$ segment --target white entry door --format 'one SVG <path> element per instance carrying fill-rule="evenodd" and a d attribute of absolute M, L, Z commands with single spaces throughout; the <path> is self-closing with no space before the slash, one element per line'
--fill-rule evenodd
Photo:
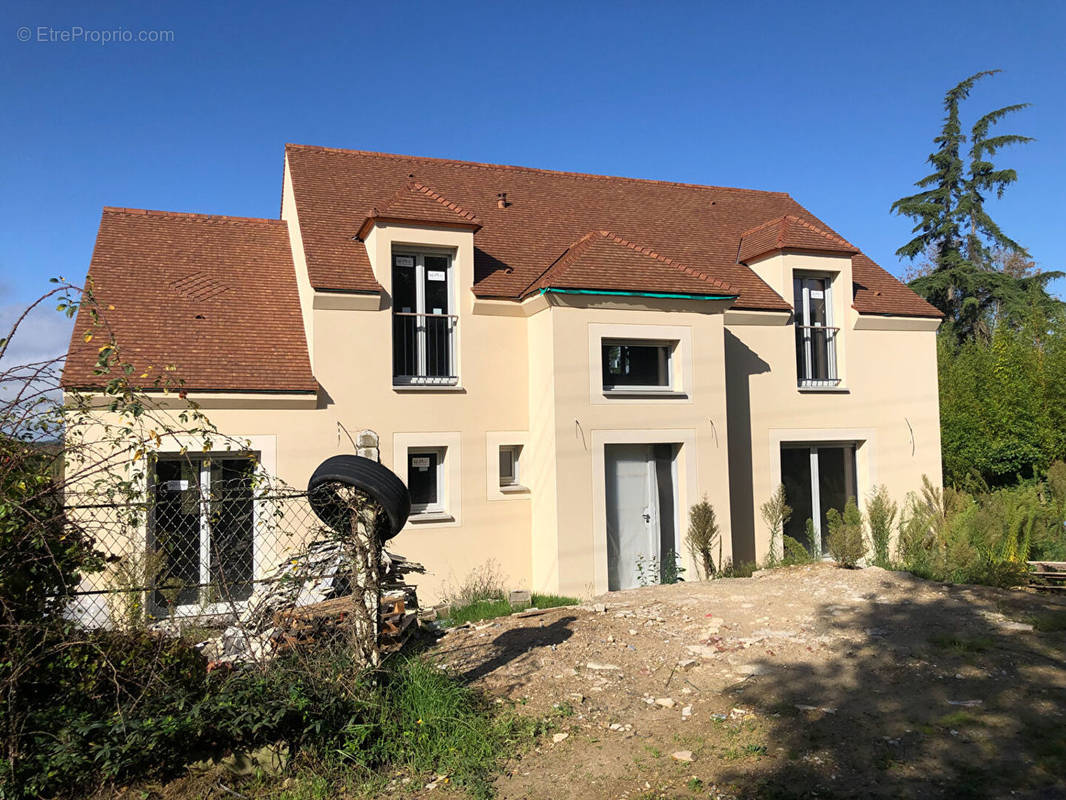
<path fill-rule="evenodd" d="M 660 555 L 660 520 L 656 464 L 653 445 L 641 444 L 605 445 L 605 482 L 608 571 L 608 589 L 612 591 L 639 586 L 638 563 L 642 563 L 647 582 L 658 583 L 658 563 Z"/>

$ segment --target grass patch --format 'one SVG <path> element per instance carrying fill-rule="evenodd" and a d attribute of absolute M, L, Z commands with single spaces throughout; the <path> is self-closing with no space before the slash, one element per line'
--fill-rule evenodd
<path fill-rule="evenodd" d="M 957 729 L 965 727 L 983 725 L 983 721 L 973 714 L 960 710 L 946 714 L 937 720 L 936 724 L 943 728 L 950 728 Z"/>
<path fill-rule="evenodd" d="M 580 604 L 580 600 L 573 597 L 545 594 L 533 593 L 531 607 L 542 609 L 576 605 Z"/>
<path fill-rule="evenodd" d="M 503 617 L 515 612 L 531 608 L 546 609 L 579 604 L 579 600 L 571 597 L 533 593 L 531 604 L 520 604 L 512 606 L 507 599 L 502 597 L 478 599 L 461 605 L 452 606 L 442 623 L 446 626 L 453 626 Z"/>
<path fill-rule="evenodd" d="M 1031 621 L 1035 629 L 1041 632 L 1059 632 L 1066 631 L 1066 611 L 1054 611 L 1034 616 Z"/>
<path fill-rule="evenodd" d="M 929 637 L 929 642 L 938 648 L 955 651 L 961 653 L 981 653 L 993 649 L 994 645 L 993 640 L 987 637 L 965 637 L 952 634 L 940 634 Z"/>

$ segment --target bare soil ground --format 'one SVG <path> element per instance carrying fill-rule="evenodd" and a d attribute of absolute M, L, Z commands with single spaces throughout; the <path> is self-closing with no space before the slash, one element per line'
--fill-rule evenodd
<path fill-rule="evenodd" d="M 1066 601 L 1025 592 L 937 584 L 874 568 L 849 571 L 824 564 L 771 571 L 753 578 L 651 587 L 604 595 L 593 604 L 498 620 L 449 632 L 429 651 L 491 696 L 517 701 L 520 712 L 555 719 L 554 734 L 511 764 L 496 786 L 500 798 L 550 799 L 736 797 L 1066 797 L 1066 632 L 1033 630 L 1031 621 L 1064 620 Z M 433 789 L 426 796 L 449 794 L 449 789 Z"/>

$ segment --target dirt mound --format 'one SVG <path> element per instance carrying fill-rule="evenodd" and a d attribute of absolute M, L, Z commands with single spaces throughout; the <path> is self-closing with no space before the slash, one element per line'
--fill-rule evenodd
<path fill-rule="evenodd" d="M 824 796 L 951 796 L 1037 789 L 1066 792 L 1066 667 L 1066 635 L 1046 620 L 1062 620 L 1066 606 L 1055 598 L 976 587 L 946 586 L 879 569 L 841 570 L 826 564 L 777 570 L 752 578 L 652 587 L 608 594 L 587 605 L 498 620 L 447 633 L 432 652 L 489 694 L 518 701 L 523 712 L 555 718 L 556 736 L 515 763 L 498 785 L 500 797 L 545 798 Z"/>

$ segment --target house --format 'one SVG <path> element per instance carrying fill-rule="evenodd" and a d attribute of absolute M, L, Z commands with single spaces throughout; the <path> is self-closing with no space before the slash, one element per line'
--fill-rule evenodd
<path fill-rule="evenodd" d="M 246 439 L 266 470 L 299 487 L 326 456 L 354 450 L 353 433 L 368 428 L 379 433 L 381 460 L 407 481 L 415 510 L 395 547 L 433 570 L 422 591 L 430 600 L 440 586 L 492 558 L 515 586 L 579 595 L 632 586 L 653 566 L 681 553 L 689 508 L 706 496 L 722 525 L 722 559 L 764 559 L 770 535 L 758 509 L 782 483 L 793 511 L 786 531 L 818 555 L 825 551 L 825 512 L 883 483 L 896 498 L 941 475 L 935 336 L 941 315 L 788 194 L 291 145 L 285 151 L 280 219 L 253 219 L 118 208 L 105 208 L 89 272 L 98 298 L 116 308 L 110 316 L 125 358 L 150 372 L 169 362 L 220 431 Z M 85 342 L 78 317 L 64 377 L 66 387 L 93 388 L 97 345 Z M 161 482 L 177 469 L 163 452 L 154 463 Z M 237 455 L 210 468 L 242 474 Z"/>

